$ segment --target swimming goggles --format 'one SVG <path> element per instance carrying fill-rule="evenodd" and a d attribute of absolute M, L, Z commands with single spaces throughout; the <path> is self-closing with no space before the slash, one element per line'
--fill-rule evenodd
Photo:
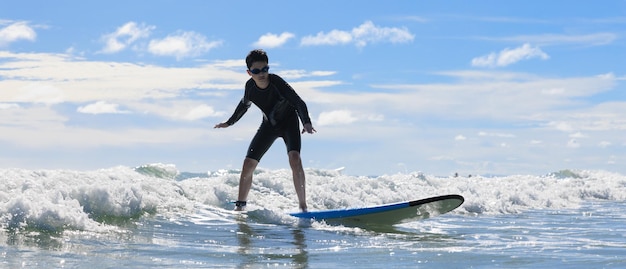
<path fill-rule="evenodd" d="M 249 70 L 251 73 L 257 75 L 255 74 L 260 74 L 262 72 L 268 72 L 269 70 L 269 66 L 266 66 L 260 69 L 257 68 Z"/>

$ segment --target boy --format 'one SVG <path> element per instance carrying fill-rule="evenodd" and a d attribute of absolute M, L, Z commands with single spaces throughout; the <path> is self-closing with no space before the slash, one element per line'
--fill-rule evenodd
<path fill-rule="evenodd" d="M 311 134 L 316 132 L 312 125 L 305 102 L 301 99 L 290 85 L 277 75 L 269 73 L 268 56 L 264 50 L 253 50 L 246 57 L 247 72 L 251 78 L 246 82 L 244 95 L 230 118 L 225 122 L 217 124 L 214 128 L 226 128 L 237 122 L 246 112 L 253 102 L 263 113 L 263 120 L 249 146 L 240 177 L 238 198 L 235 210 L 242 211 L 246 205 L 247 197 L 250 190 L 254 171 L 262 157 L 278 137 L 282 137 L 286 145 L 295 188 L 299 202 L 299 206 L 302 211 L 307 211 L 305 187 L 305 175 L 300 156 L 301 144 L 301 133 L 307 132 Z M 300 133 L 299 120 L 303 123 L 303 129 Z"/>

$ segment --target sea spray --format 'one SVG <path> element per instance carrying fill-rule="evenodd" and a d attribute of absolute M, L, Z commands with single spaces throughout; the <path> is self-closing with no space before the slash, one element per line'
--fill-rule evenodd
<path fill-rule="evenodd" d="M 147 214 L 153 214 L 160 210 L 162 212 L 174 212 L 193 206 L 184 196 L 184 192 L 174 180 L 142 175 L 127 167 L 114 167 L 114 168 L 91 171 L 46 170 L 34 171 L 19 169 L 8 169 L 0 170 L 0 218 L 4 229 L 40 230 L 47 232 L 59 232 L 67 229 L 96 231 L 107 230 L 107 223 L 129 220 Z"/>
<path fill-rule="evenodd" d="M 222 170 L 199 173 L 179 172 L 172 164 L 150 164 L 132 168 L 122 166 L 91 171 L 4 169 L 0 169 L 0 221 L 3 229 L 60 232 L 66 230 L 81 230 L 94 231 L 107 230 L 145 216 L 158 216 L 169 218 L 195 214 L 201 210 L 231 210 L 237 197 L 239 178 L 239 170 Z M 602 171 L 564 170 L 546 175 L 529 175 L 453 177 L 441 177 L 420 173 L 404 173 L 375 176 L 360 176 L 346 175 L 336 170 L 306 169 L 308 210 L 317 210 L 362 207 L 391 203 L 448 194 L 459 194 L 465 197 L 465 204 L 449 214 L 478 215 L 515 214 L 529 210 L 544 209 L 566 209 L 577 208 L 583 201 L 626 201 L 626 176 Z M 264 212 L 272 223 L 281 222 L 288 224 L 294 221 L 287 214 L 299 210 L 290 169 L 269 170 L 260 168 L 255 173 L 248 201 L 248 211 Z"/>

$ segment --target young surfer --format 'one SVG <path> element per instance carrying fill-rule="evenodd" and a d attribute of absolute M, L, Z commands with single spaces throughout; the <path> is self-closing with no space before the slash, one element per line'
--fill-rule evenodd
<path fill-rule="evenodd" d="M 278 137 L 282 138 L 287 148 L 289 163 L 292 171 L 294 184 L 299 203 L 300 210 L 307 212 L 306 196 L 305 175 L 300 155 L 301 145 L 301 134 L 306 132 L 311 134 L 316 132 L 312 125 L 305 102 L 300 98 L 292 87 L 278 75 L 269 73 L 268 56 L 264 50 L 253 50 L 246 56 L 247 74 L 252 77 L 246 83 L 243 97 L 237 106 L 232 116 L 225 122 L 217 124 L 214 128 L 226 128 L 237 122 L 246 112 L 253 102 L 262 112 L 264 117 L 262 122 L 251 142 L 244 160 L 240 178 L 238 197 L 235 210 L 241 211 L 246 205 L 247 197 L 251 187 L 254 170 L 263 156 Z M 300 132 L 299 121 L 303 122 L 303 128 Z"/>

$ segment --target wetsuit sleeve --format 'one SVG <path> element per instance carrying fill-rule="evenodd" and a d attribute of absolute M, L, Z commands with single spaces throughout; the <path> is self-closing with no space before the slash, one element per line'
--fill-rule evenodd
<path fill-rule="evenodd" d="M 281 94 L 291 105 L 295 107 L 299 117 L 303 124 L 311 123 L 311 120 L 309 116 L 308 109 L 306 104 L 299 96 L 293 88 L 285 81 L 277 75 L 273 75 L 276 82 L 277 87 L 278 87 Z"/>
<path fill-rule="evenodd" d="M 246 87 L 244 95 L 238 104 L 233 114 L 226 122 L 227 124 L 232 125 L 242 118 L 242 117 L 247 111 L 251 105 L 251 102 L 248 97 L 248 83 L 246 83 Z"/>

